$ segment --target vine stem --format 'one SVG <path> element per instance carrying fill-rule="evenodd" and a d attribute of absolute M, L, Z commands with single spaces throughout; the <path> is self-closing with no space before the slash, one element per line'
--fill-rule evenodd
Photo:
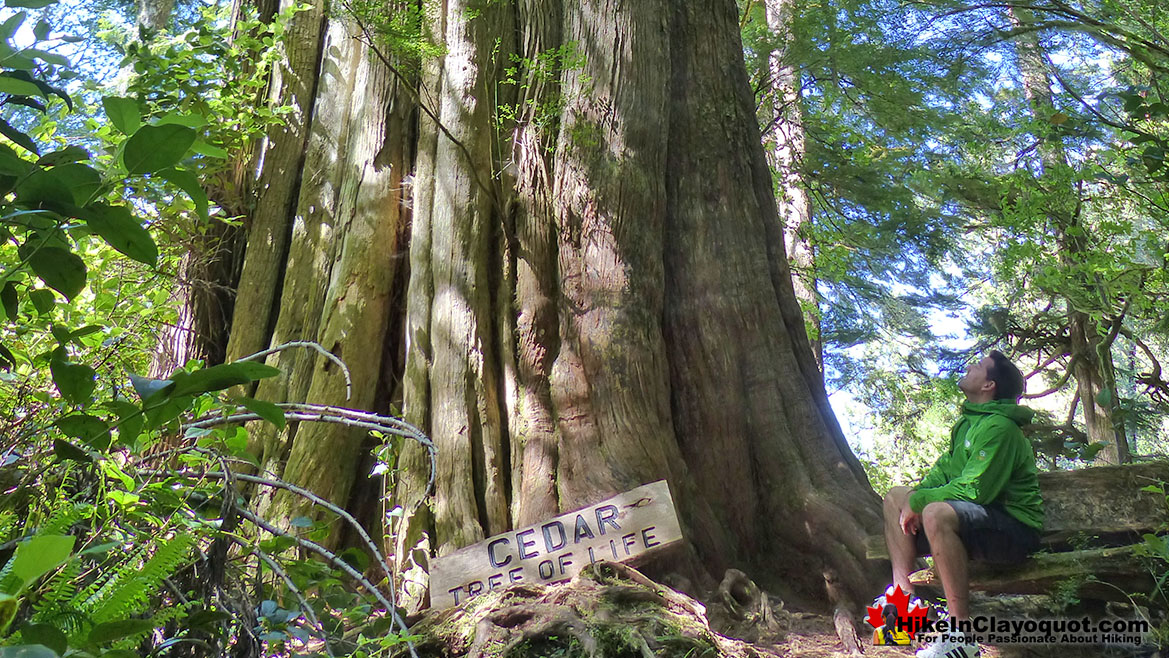
<path fill-rule="evenodd" d="M 271 354 L 296 347 L 308 348 L 316 350 L 340 368 L 346 383 L 346 400 L 352 399 L 352 381 L 349 369 L 341 359 L 327 350 L 321 345 L 313 341 L 290 341 L 241 358 L 235 362 L 239 362 L 259 360 Z"/>

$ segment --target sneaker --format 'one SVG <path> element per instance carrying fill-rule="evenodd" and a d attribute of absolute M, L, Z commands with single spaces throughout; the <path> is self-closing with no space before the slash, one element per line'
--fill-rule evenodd
<path fill-rule="evenodd" d="M 957 642 L 947 640 L 935 642 L 916 652 L 916 658 L 977 658 L 981 655 L 977 643 Z"/>

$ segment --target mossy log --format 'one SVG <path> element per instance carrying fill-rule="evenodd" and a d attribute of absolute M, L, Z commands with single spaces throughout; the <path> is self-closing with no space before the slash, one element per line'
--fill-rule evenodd
<path fill-rule="evenodd" d="M 1129 592 L 1149 592 L 1154 583 L 1152 575 L 1134 546 L 1124 546 L 1055 553 L 1038 553 L 1019 565 L 999 566 L 977 563 L 971 564 L 969 573 L 971 589 L 998 593 L 1029 594 L 1050 593 L 1067 587 L 1081 597 L 1108 600 L 1127 600 Z M 910 583 L 920 587 L 942 587 L 934 568 L 918 570 L 910 575 Z"/>
<path fill-rule="evenodd" d="M 1141 533 L 1154 531 L 1169 523 L 1169 511 L 1163 495 L 1141 490 L 1146 486 L 1169 480 L 1169 462 L 1160 461 L 1138 464 L 1098 467 L 1069 471 L 1042 473 L 1038 477 L 1045 508 L 1045 520 L 1042 543 L 1045 548 L 1057 551 L 1068 547 L 1121 545 L 1134 543 Z M 866 539 L 867 556 L 871 559 L 889 559 L 883 535 L 872 535 Z"/>
<path fill-rule="evenodd" d="M 1040 486 L 1045 506 L 1045 521 L 1041 551 L 1019 565 L 1001 566 L 972 562 L 969 573 L 971 589 L 1000 593 L 1031 594 L 1048 593 L 1071 586 L 1079 596 L 1102 599 L 1126 598 L 1125 592 L 1149 591 L 1154 583 L 1150 570 L 1139 555 L 1140 535 L 1164 528 L 1169 521 L 1169 511 L 1163 494 L 1142 490 L 1149 485 L 1169 481 L 1169 462 L 1160 462 L 1102 467 L 1039 474 Z M 889 559 L 883 535 L 867 537 L 867 554 L 870 559 Z M 941 586 L 932 568 L 911 573 L 910 581 L 917 586 Z"/>

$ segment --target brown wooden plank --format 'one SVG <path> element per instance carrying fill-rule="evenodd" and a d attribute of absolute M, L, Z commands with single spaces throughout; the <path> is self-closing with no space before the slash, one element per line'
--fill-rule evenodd
<path fill-rule="evenodd" d="M 1141 491 L 1144 486 L 1169 480 L 1169 462 L 1159 461 L 1148 463 L 1087 468 L 1078 470 L 1041 473 L 1038 477 L 1046 514 L 1043 537 L 1045 547 L 1063 544 L 1079 535 L 1086 537 L 1121 537 L 1127 542 L 1133 539 L 1132 535 L 1152 531 L 1169 523 L 1169 511 L 1161 494 Z M 889 559 L 883 535 L 873 535 L 865 539 L 868 559 Z"/>
<path fill-rule="evenodd" d="M 569 579 L 590 563 L 603 560 L 622 562 L 639 557 L 649 551 L 680 540 L 682 535 L 667 483 L 662 480 L 642 486 L 586 508 L 565 514 L 544 522 L 492 537 L 435 560 L 432 566 L 430 585 L 432 607 L 439 608 L 456 605 L 476 595 L 520 582 L 545 584 Z"/>

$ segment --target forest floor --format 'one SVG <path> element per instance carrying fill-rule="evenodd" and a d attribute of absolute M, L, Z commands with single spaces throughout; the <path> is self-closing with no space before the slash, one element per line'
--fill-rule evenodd
<path fill-rule="evenodd" d="M 845 651 L 835 629 L 832 617 L 798 612 L 791 615 L 787 633 L 783 641 L 769 645 L 755 644 L 762 655 L 771 655 L 786 658 L 853 658 L 852 654 Z M 981 645 L 981 658 L 1149 658 L 1159 655 L 1154 647 L 1119 647 L 1087 646 L 1081 647 L 1057 645 L 1039 646 L 997 646 Z M 864 658 L 911 658 L 919 647 L 890 647 L 869 645 L 861 640 Z M 856 630 L 860 633 L 869 632 L 869 627 L 862 623 Z"/>
<path fill-rule="evenodd" d="M 731 569 L 718 589 L 697 600 L 652 580 L 626 565 L 599 562 L 567 583 L 549 586 L 519 586 L 480 595 L 455 608 L 429 611 L 411 630 L 418 635 L 418 654 L 426 658 L 854 658 L 840 638 L 852 635 L 867 658 L 902 658 L 913 655 L 918 647 L 871 646 L 872 628 L 864 621 L 851 623 L 843 613 L 839 618 L 799 610 L 762 591 L 741 573 Z M 1154 646 L 1015 645 L 982 647 L 982 658 L 1161 658 Z M 1051 617 L 1048 597 L 980 597 L 972 601 L 973 609 L 1004 618 Z"/>

